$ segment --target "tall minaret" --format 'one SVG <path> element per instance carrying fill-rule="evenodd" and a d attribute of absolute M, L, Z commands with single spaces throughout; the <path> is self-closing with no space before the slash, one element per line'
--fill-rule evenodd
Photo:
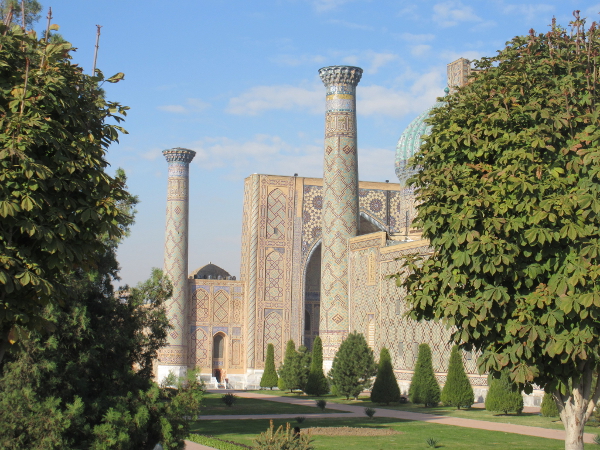
<path fill-rule="evenodd" d="M 358 177 L 357 154 L 356 111 L 355 91 L 363 72 L 361 68 L 348 66 L 331 66 L 319 70 L 319 74 L 326 88 L 326 103 L 323 188 L 321 286 L 320 326 L 319 331 L 323 344 L 324 368 L 326 372 L 330 369 L 337 349 L 349 331 L 348 308 L 348 239 L 357 235 L 359 222 Z"/>
<path fill-rule="evenodd" d="M 168 162 L 168 177 L 164 271 L 171 281 L 173 288 L 173 294 L 166 304 L 167 317 L 174 328 L 168 333 L 168 345 L 159 351 L 158 371 L 157 376 L 159 382 L 171 372 L 178 376 L 184 376 L 187 369 L 187 333 L 188 267 L 189 164 L 197 153 L 191 150 L 180 148 L 175 148 L 168 150 L 164 150 L 163 154 Z"/>

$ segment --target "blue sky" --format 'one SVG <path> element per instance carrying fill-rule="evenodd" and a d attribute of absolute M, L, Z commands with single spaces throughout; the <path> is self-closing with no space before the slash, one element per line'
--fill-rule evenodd
<path fill-rule="evenodd" d="M 524 3 L 513 0 L 446 1 L 354 0 L 211 0 L 207 1 L 55 0 L 50 4 L 41 0 L 46 11 L 50 5 L 61 34 L 78 48 L 73 59 L 89 73 L 92 65 L 96 24 L 103 25 L 97 66 L 107 75 L 124 71 L 126 80 L 106 87 L 107 97 L 132 108 L 124 125 L 128 132 L 107 154 L 112 170 L 122 166 L 128 174 L 130 191 L 140 197 L 136 222 L 129 237 L 119 249 L 122 283 L 134 284 L 147 278 L 152 267 L 162 267 L 166 200 L 167 164 L 160 152 L 166 148 L 187 147 L 198 153 L 190 168 L 190 272 L 210 261 L 239 277 L 243 181 L 251 173 L 261 173 L 322 177 L 325 90 L 316 71 L 328 65 L 357 65 L 365 70 L 357 91 L 359 170 L 361 181 L 394 181 L 394 151 L 398 138 L 409 122 L 442 95 L 446 80 L 446 64 L 462 56 L 471 59 L 492 55 L 514 36 L 527 34 L 530 28 L 545 32 L 553 16 L 565 27 L 572 18 L 572 10 L 579 9 L 591 20 L 597 20 L 600 2 L 571 0 Z"/>

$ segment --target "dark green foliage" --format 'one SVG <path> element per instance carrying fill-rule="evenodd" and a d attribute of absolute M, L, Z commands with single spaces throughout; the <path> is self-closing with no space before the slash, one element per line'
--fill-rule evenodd
<path fill-rule="evenodd" d="M 345 396 L 347 399 L 351 396 L 357 399 L 359 394 L 364 390 L 370 388 L 371 384 L 371 377 L 376 374 L 377 367 L 375 363 L 372 349 L 369 347 L 363 335 L 357 332 L 354 332 L 349 334 L 339 347 L 333 362 L 332 367 L 328 375 L 332 385 L 335 385 L 337 394 Z"/>
<path fill-rule="evenodd" d="M 426 444 L 431 448 L 438 448 L 439 441 L 436 439 L 432 437 L 430 437 L 426 440 Z"/>
<path fill-rule="evenodd" d="M 25 33 L 17 25 L 8 29 L 0 23 L 0 111 L 0 250 L 0 361 L 12 344 L 26 338 L 29 331 L 53 330 L 54 326 L 45 316 L 46 306 L 71 300 L 67 279 L 73 270 L 94 270 L 96 255 L 104 253 L 104 244 L 98 237 L 117 239 L 125 233 L 123 226 L 130 218 L 117 204 L 127 196 L 122 180 L 104 172 L 108 164 L 105 158 L 107 147 L 117 140 L 120 127 L 105 123 L 111 119 L 120 121 L 128 108 L 106 101 L 99 84 L 104 81 L 104 76 L 91 77 L 84 75 L 81 68 L 71 63 L 71 46 L 68 42 L 50 43 L 37 39 L 35 33 Z M 116 82 L 121 77 L 114 77 L 106 81 Z M 27 96 L 22 95 L 27 86 Z"/>
<path fill-rule="evenodd" d="M 283 365 L 279 368 L 279 379 L 278 386 L 280 390 L 289 389 L 291 393 L 294 390 L 303 390 L 307 381 L 310 369 L 311 356 L 308 350 L 305 346 L 300 346 L 296 352 L 295 348 L 295 344 L 293 340 L 287 342 Z"/>
<path fill-rule="evenodd" d="M 511 381 L 509 374 L 504 370 L 501 374 L 500 378 L 491 378 L 491 383 L 489 383 L 489 389 L 485 401 L 485 406 L 486 410 L 496 412 L 502 412 L 507 415 L 510 412 L 520 413 L 523 409 L 523 399 L 521 393 L 516 384 Z"/>
<path fill-rule="evenodd" d="M 49 321 L 58 325 L 53 335 L 33 332 L 21 352 L 9 353 L 2 366 L 0 381 L 0 421 L 4 430 L 0 435 L 0 449 L 43 448 L 47 449 L 80 448 L 100 449 L 105 448 L 140 449 L 150 448 L 160 440 L 165 448 L 174 449 L 181 447 L 183 438 L 189 433 L 188 419 L 198 413 L 203 390 L 192 370 L 189 379 L 179 385 L 179 389 L 159 389 L 152 380 L 152 362 L 159 347 L 164 345 L 168 324 L 162 305 L 163 300 L 170 296 L 170 283 L 157 269 L 152 279 L 136 288 L 131 289 L 126 302 L 113 294 L 111 270 L 116 270 L 116 262 L 110 253 L 98 260 L 102 270 L 98 272 L 78 272 L 71 275 L 71 297 L 63 308 L 49 305 L 45 312 Z M 103 265 L 110 264 L 111 271 Z"/>
<path fill-rule="evenodd" d="M 325 400 L 317 400 L 316 402 L 316 406 L 323 411 L 325 410 L 327 403 Z"/>
<path fill-rule="evenodd" d="M 312 357 L 306 346 L 302 345 L 298 347 L 295 364 L 295 369 L 297 373 L 297 383 L 293 388 L 299 390 L 304 390 L 307 383 L 311 367 L 311 363 Z"/>
<path fill-rule="evenodd" d="M 439 403 L 441 394 L 439 385 L 435 377 L 433 369 L 431 351 L 428 343 L 419 345 L 418 355 L 413 375 L 409 389 L 409 398 L 412 403 L 419 404 L 424 404 L 425 407 L 431 406 L 435 406 Z"/>
<path fill-rule="evenodd" d="M 400 390 L 393 370 L 391 358 L 388 350 L 384 347 L 380 352 L 377 375 L 371 392 L 371 401 L 377 403 L 382 403 L 387 405 L 391 402 L 400 402 Z"/>
<path fill-rule="evenodd" d="M 237 397 L 235 394 L 231 393 L 227 393 L 222 395 L 221 400 L 226 406 L 231 407 L 236 403 Z"/>
<path fill-rule="evenodd" d="M 304 416 L 299 416 L 295 417 L 295 419 L 298 424 L 302 424 L 306 419 L 306 417 Z"/>
<path fill-rule="evenodd" d="M 259 437 L 255 439 L 255 448 L 259 450 L 313 450 L 314 448 L 311 444 L 311 435 L 305 433 L 295 434 L 289 423 L 286 423 L 286 428 L 284 429 L 282 425 L 275 431 L 272 419 L 270 422 L 270 428 L 265 432 L 261 433 Z"/>
<path fill-rule="evenodd" d="M 287 390 L 287 387 L 285 383 L 283 378 L 280 375 L 278 379 L 278 384 L 277 386 L 280 391 L 284 391 Z"/>
<path fill-rule="evenodd" d="M 269 388 L 271 389 L 278 386 L 278 376 L 275 368 L 274 355 L 274 348 L 273 344 L 269 343 L 267 347 L 267 354 L 265 362 L 265 367 L 260 383 L 260 387 Z"/>
<path fill-rule="evenodd" d="M 451 352 L 446 383 L 443 388 L 441 394 L 441 402 L 446 406 L 453 406 L 460 409 L 461 407 L 468 408 L 474 403 L 474 394 L 473 389 L 465 372 L 462 359 L 461 352 L 458 346 L 454 346 Z"/>
<path fill-rule="evenodd" d="M 323 350 L 322 345 L 322 341 L 318 335 L 313 342 L 312 359 L 310 371 L 304 391 L 307 395 L 313 395 L 320 396 L 329 393 L 329 383 L 323 372 L 323 358 L 322 354 Z"/>
<path fill-rule="evenodd" d="M 295 349 L 295 344 L 293 340 L 289 340 L 287 343 L 283 363 L 279 369 L 279 380 L 278 385 L 280 390 L 284 390 L 289 389 L 291 393 L 295 387 L 299 384 L 299 375 L 297 370 L 298 362 L 298 355 Z"/>
<path fill-rule="evenodd" d="M 552 394 L 548 393 L 545 393 L 541 405 L 541 415 L 545 417 L 558 417 L 559 415 L 558 409 L 555 401 Z"/>
<path fill-rule="evenodd" d="M 376 412 L 376 410 L 372 408 L 368 407 L 365 407 L 364 410 L 365 415 L 366 415 L 371 419 L 372 419 Z"/>

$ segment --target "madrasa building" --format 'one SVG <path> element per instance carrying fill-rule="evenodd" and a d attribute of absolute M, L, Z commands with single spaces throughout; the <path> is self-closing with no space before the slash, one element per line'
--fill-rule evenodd
<path fill-rule="evenodd" d="M 437 103 L 417 117 L 402 134 L 397 144 L 396 173 L 400 183 L 359 181 L 355 94 L 363 69 L 349 66 L 333 66 L 320 69 L 319 74 L 325 86 L 325 129 L 323 178 L 254 174 L 245 179 L 241 252 L 241 275 L 239 280 L 212 263 L 188 273 L 188 232 L 189 164 L 195 155 L 194 151 L 176 148 L 162 152 L 168 163 L 168 181 L 164 270 L 173 283 L 173 295 L 165 307 L 173 328 L 168 335 L 168 345 L 159 352 L 157 374 L 159 381 L 171 371 L 180 376 L 189 368 L 198 368 L 209 383 L 227 383 L 236 389 L 257 388 L 263 371 L 268 343 L 274 345 L 276 365 L 281 364 L 287 340 L 310 347 L 317 334 L 323 341 L 325 374 L 329 370 L 337 349 L 349 332 L 357 331 L 363 334 L 377 356 L 383 346 L 389 350 L 401 391 L 407 391 L 413 373 L 419 344 L 426 343 L 432 348 L 434 370 L 440 384 L 444 385 L 451 346 L 449 331 L 439 323 L 414 321 L 406 317 L 405 291 L 387 276 L 400 272 L 404 255 L 431 253 L 429 243 L 411 223 L 415 215 L 415 194 L 405 183 L 412 174 L 406 163 L 419 149 L 422 135 L 431 132 L 425 120 Z M 478 373 L 475 356 L 465 351 L 462 360 L 478 398 L 487 390 L 487 377 Z M 448 65 L 448 87 L 464 85 L 471 69 L 469 62 L 462 58 Z"/>

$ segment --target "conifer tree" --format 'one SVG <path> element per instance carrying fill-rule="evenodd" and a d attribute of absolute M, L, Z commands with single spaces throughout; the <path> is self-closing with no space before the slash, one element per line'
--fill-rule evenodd
<path fill-rule="evenodd" d="M 489 384 L 489 389 L 485 401 L 485 406 L 486 410 L 496 412 L 502 412 L 505 414 L 512 412 L 520 413 L 523 408 L 523 399 L 520 391 L 516 385 L 511 380 L 507 371 L 502 371 L 499 379 L 493 378 Z"/>
<path fill-rule="evenodd" d="M 292 388 L 300 390 L 304 390 L 307 383 L 310 371 L 311 365 L 312 357 L 311 353 L 306 346 L 302 345 L 297 348 L 296 357 L 294 368 L 297 375 L 297 384 Z"/>
<path fill-rule="evenodd" d="M 377 403 L 384 403 L 387 405 L 391 402 L 400 402 L 400 390 L 395 376 L 393 370 L 391 358 L 388 349 L 384 347 L 381 349 L 377 375 L 371 392 L 371 401 Z"/>
<path fill-rule="evenodd" d="M 559 415 L 558 409 L 555 401 L 552 394 L 549 393 L 545 393 L 541 405 L 541 415 L 545 417 L 558 417 Z"/>
<path fill-rule="evenodd" d="M 271 390 L 278 385 L 278 377 L 275 366 L 274 357 L 274 347 L 272 343 L 269 343 L 267 347 L 267 354 L 265 363 L 265 367 L 260 383 L 260 387 L 270 388 Z"/>
<path fill-rule="evenodd" d="M 421 344 L 419 348 L 417 360 L 414 371 L 409 390 L 409 398 L 412 403 L 419 404 L 424 404 L 425 407 L 431 406 L 435 406 L 439 403 L 441 394 L 439 385 L 435 377 L 432 364 L 432 357 L 430 348 L 428 344 Z"/>
<path fill-rule="evenodd" d="M 279 376 L 282 383 L 278 383 L 280 390 L 290 389 L 290 393 L 298 384 L 298 375 L 296 366 L 297 364 L 297 354 L 294 341 L 290 339 L 287 343 L 286 349 L 284 357 L 284 361 L 279 370 Z"/>
<path fill-rule="evenodd" d="M 312 359 L 311 367 L 307 382 L 304 391 L 308 395 L 314 395 L 319 396 L 327 394 L 329 391 L 329 384 L 323 372 L 323 358 L 322 351 L 323 353 L 322 342 L 318 335 L 313 342 Z"/>
<path fill-rule="evenodd" d="M 451 352 L 446 383 L 441 394 L 441 402 L 446 406 L 453 406 L 459 409 L 462 407 L 469 408 L 474 402 L 474 394 L 473 389 L 465 372 L 460 351 L 458 346 L 454 346 Z"/>
<path fill-rule="evenodd" d="M 332 367 L 329 373 L 329 377 L 336 390 L 339 395 L 344 395 L 347 399 L 351 396 L 357 399 L 360 393 L 371 386 L 371 377 L 376 374 L 377 367 L 375 363 L 372 349 L 369 347 L 363 335 L 357 332 L 354 332 L 349 334 L 340 346 L 334 359 Z"/>

